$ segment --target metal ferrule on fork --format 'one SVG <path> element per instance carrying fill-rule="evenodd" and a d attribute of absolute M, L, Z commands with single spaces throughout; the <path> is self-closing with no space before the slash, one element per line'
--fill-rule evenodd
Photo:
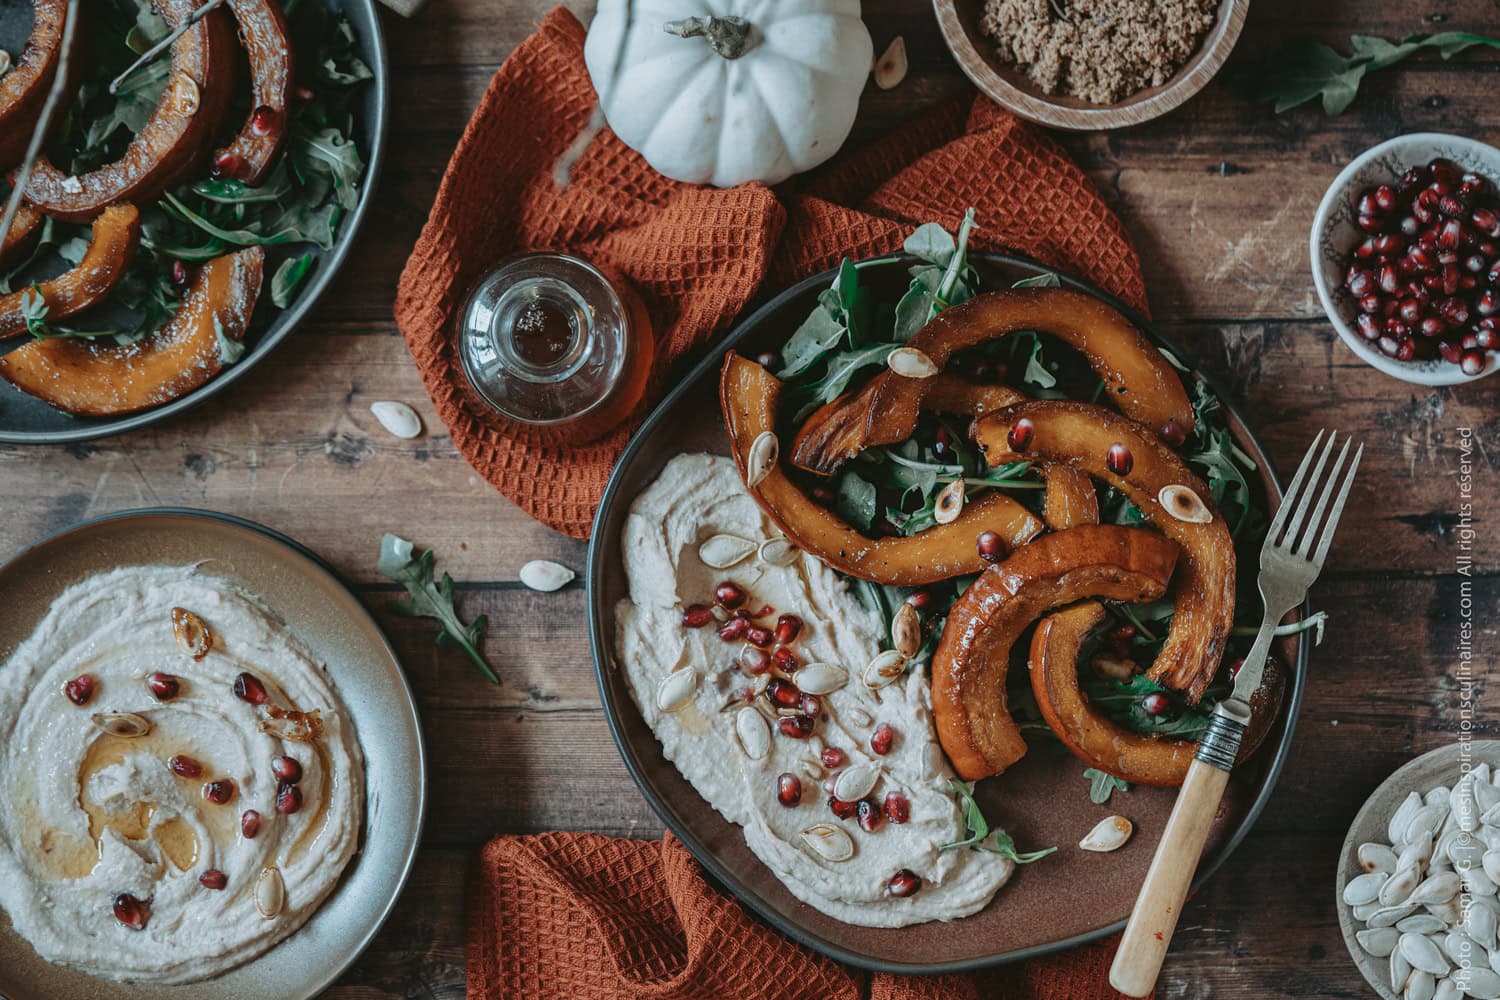
<path fill-rule="evenodd" d="M 1230 698 L 1220 702 L 1211 713 L 1207 727 L 1200 738 L 1195 755 L 1197 759 L 1226 772 L 1231 771 L 1235 763 L 1243 736 L 1250 720 L 1250 708 L 1245 702 Z"/>

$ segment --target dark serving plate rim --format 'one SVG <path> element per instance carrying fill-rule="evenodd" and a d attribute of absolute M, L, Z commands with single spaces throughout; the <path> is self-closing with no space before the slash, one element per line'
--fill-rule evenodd
<path fill-rule="evenodd" d="M 310 312 L 342 269 L 371 206 L 384 159 L 388 120 L 389 78 L 385 41 L 376 0 L 320 0 L 359 20 L 355 32 L 360 54 L 371 70 L 370 91 L 364 98 L 363 134 L 367 142 L 367 161 L 358 205 L 342 219 L 334 246 L 329 251 L 321 251 L 311 280 L 290 306 L 280 311 L 257 337 L 244 357 L 195 390 L 162 406 L 115 418 L 76 418 L 75 425 L 63 429 L 17 430 L 0 425 L 0 444 L 60 444 L 93 441 L 152 425 L 184 413 L 232 385 L 264 359 Z M 268 294 L 270 275 L 263 277 L 262 295 Z M 20 391 L 5 385 L 6 393 Z"/>
<path fill-rule="evenodd" d="M 606 560 L 615 554 L 618 540 L 604 532 L 605 519 L 614 504 L 632 499 L 619 496 L 621 473 L 653 434 L 677 401 L 719 370 L 724 353 L 758 330 L 767 317 L 811 291 L 830 285 L 838 269 L 831 269 L 806 278 L 780 292 L 743 319 L 696 364 L 658 404 L 636 432 L 617 461 L 596 513 L 587 556 L 588 634 L 597 687 L 611 735 L 635 784 L 666 826 L 720 883 L 761 919 L 802 944 L 837 961 L 872 971 L 924 975 L 966 972 L 1048 955 L 1118 933 L 1126 926 L 1123 919 L 1105 927 L 1044 944 L 959 961 L 930 963 L 892 962 L 848 950 L 809 931 L 768 908 L 693 835 L 680 824 L 647 779 L 631 744 L 626 739 L 616 718 L 622 708 L 612 696 L 607 674 L 611 637 L 605 633 L 596 586 Z M 1266 806 L 1288 758 L 1307 677 L 1308 643 L 1297 641 L 1292 689 L 1284 709 L 1285 722 L 1279 741 L 1263 773 L 1262 783 L 1242 820 L 1219 849 L 1198 866 L 1189 893 L 1196 892 L 1242 843 Z M 1020 255 L 976 252 L 970 257 L 989 264 L 1054 273 L 1063 286 L 1087 293 L 1118 309 L 1156 344 L 1181 359 L 1181 352 L 1140 314 L 1092 284 Z M 1263 471 L 1265 482 L 1278 503 L 1284 490 L 1257 439 L 1216 380 L 1193 368 L 1190 375 L 1204 381 L 1216 394 L 1230 420 L 1244 428 L 1246 451 Z M 897 253 L 866 259 L 859 264 L 917 262 L 911 255 Z M 1305 599 L 1297 610 L 1305 618 L 1309 607 Z"/>

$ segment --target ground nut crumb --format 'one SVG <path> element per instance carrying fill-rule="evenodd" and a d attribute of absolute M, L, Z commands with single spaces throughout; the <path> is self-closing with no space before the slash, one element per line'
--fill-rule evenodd
<path fill-rule="evenodd" d="M 986 0 L 980 29 L 996 43 L 999 58 L 1014 64 L 1047 94 L 1064 93 L 1098 104 L 1114 103 L 1144 88 L 1162 85 L 1187 61 L 1214 22 L 1219 0 Z"/>

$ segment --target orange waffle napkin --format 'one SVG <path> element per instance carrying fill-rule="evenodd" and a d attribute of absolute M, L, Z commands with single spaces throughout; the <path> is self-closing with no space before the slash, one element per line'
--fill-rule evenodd
<path fill-rule="evenodd" d="M 497 71 L 447 167 L 434 207 L 400 279 L 394 314 L 437 410 L 462 455 L 494 486 L 532 516 L 573 537 L 585 538 L 614 461 L 674 367 L 728 329 L 753 298 L 840 262 L 895 251 L 915 225 L 934 220 L 954 231 L 966 208 L 976 206 L 980 228 L 973 242 L 978 249 L 1011 249 L 1089 279 L 1140 310 L 1146 303 L 1138 259 L 1121 225 L 1086 176 L 1046 137 L 980 97 L 934 108 L 865 149 L 845 152 L 817 171 L 772 190 L 759 184 L 721 190 L 678 184 L 659 175 L 606 129 L 593 138 L 560 187 L 554 177 L 559 160 L 587 126 L 596 102 L 582 58 L 584 27 L 559 6 Z M 468 387 L 455 350 L 454 323 L 465 292 L 484 272 L 510 253 L 539 249 L 568 250 L 625 275 L 645 300 L 658 338 L 657 369 L 643 407 L 618 429 L 592 444 L 569 448 L 520 440 Z"/>
<path fill-rule="evenodd" d="M 854 972 L 797 944 L 749 916 L 739 904 L 710 885 L 687 849 L 668 833 L 661 842 L 618 839 L 595 834 L 549 833 L 522 837 L 497 837 L 481 851 L 478 878 L 471 883 L 468 911 L 467 987 L 470 998 L 555 998 L 571 1000 L 984 1000 L 1114 1000 L 1121 996 L 1106 985 L 1114 941 L 976 974 L 923 977 Z"/>

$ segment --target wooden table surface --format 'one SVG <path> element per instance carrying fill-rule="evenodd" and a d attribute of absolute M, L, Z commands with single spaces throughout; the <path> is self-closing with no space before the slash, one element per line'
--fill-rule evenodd
<path fill-rule="evenodd" d="M 429 816 L 421 859 L 391 921 L 333 994 L 340 997 L 457 997 L 464 994 L 462 888 L 474 850 L 490 835 L 565 828 L 653 838 L 663 829 L 622 766 L 599 710 L 585 639 L 582 585 L 545 596 L 516 582 L 519 565 L 542 556 L 582 569 L 585 546 L 532 523 L 468 468 L 437 421 L 390 315 L 396 278 L 431 203 L 447 157 L 489 77 L 552 0 L 435 0 L 411 22 L 385 17 L 393 76 L 390 154 L 376 194 L 379 210 L 354 260 L 308 323 L 243 381 L 182 419 L 90 445 L 0 449 L 0 552 L 8 553 L 87 516 L 153 504 L 189 505 L 245 515 L 291 535 L 319 552 L 359 587 L 397 644 L 421 705 L 431 756 Z M 1313 604 L 1331 615 L 1326 641 L 1315 652 L 1291 762 L 1253 834 L 1184 913 L 1163 981 L 1163 997 L 1368 996 L 1339 938 L 1331 891 L 1338 846 L 1353 812 L 1375 785 L 1407 757 L 1454 739 L 1461 723 L 1492 733 L 1484 718 L 1467 719 L 1457 678 L 1463 597 L 1471 598 L 1480 695 L 1496 650 L 1500 533 L 1493 525 L 1500 482 L 1500 378 L 1438 391 L 1406 386 L 1363 366 L 1337 339 L 1318 307 L 1307 263 L 1307 232 L 1317 201 L 1342 164 L 1371 144 L 1402 132 L 1440 130 L 1496 141 L 1500 54 L 1487 50 L 1446 63 L 1428 56 L 1369 78 L 1350 112 L 1332 119 L 1312 105 L 1278 117 L 1214 84 L 1175 113 L 1126 132 L 1058 137 L 1109 198 L 1142 252 L 1155 317 L 1195 364 L 1220 377 L 1284 474 L 1320 426 L 1360 434 L 1368 445 L 1360 477 Z M 1231 66 L 1287 37 L 1467 30 L 1500 35 L 1500 12 L 1481 0 L 1312 4 L 1302 0 L 1257 0 Z M 374 572 L 379 536 L 390 529 L 433 549 L 461 586 L 464 615 L 488 614 L 487 650 L 504 683 L 490 687 L 459 654 L 434 647 L 431 623 L 394 617 L 381 610 L 393 589 Z M 855 138 L 867 138 L 966 87 L 921 0 L 865 0 L 877 52 L 897 33 L 906 37 L 912 73 L 896 91 L 866 93 Z M 367 409 L 375 399 L 409 400 L 423 414 L 428 434 L 413 442 L 385 435 Z M 1462 427 L 1473 429 L 1474 533 L 1461 530 L 1458 439 Z M 1459 555 L 1472 555 L 1472 576 L 1457 573 Z"/>

